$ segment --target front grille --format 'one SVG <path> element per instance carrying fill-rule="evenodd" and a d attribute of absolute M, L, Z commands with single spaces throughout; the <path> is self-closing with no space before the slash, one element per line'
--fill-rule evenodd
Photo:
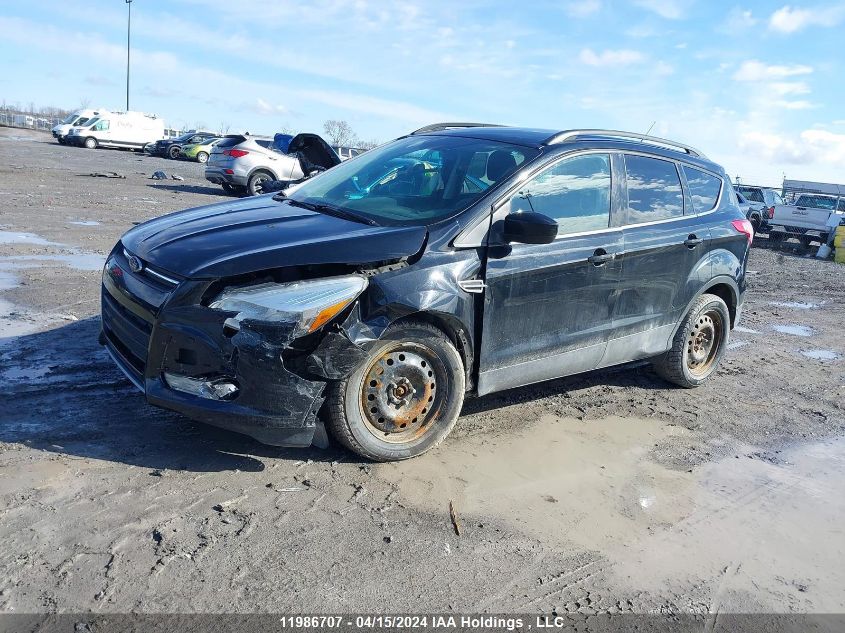
<path fill-rule="evenodd" d="M 152 332 L 152 325 L 131 312 L 117 301 L 104 289 L 102 295 L 102 319 L 103 329 L 108 341 L 138 375 L 143 376 L 146 366 L 149 343 Z"/>

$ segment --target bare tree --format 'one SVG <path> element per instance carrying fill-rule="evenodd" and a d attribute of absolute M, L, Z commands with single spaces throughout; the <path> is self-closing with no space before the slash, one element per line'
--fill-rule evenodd
<path fill-rule="evenodd" d="M 365 141 L 357 138 L 355 146 L 360 149 L 367 150 L 377 147 L 383 142 L 373 139 Z"/>
<path fill-rule="evenodd" d="M 323 129 L 329 143 L 336 146 L 349 146 L 354 144 L 357 140 L 357 136 L 347 121 L 343 120 L 328 120 L 324 122 Z"/>
<path fill-rule="evenodd" d="M 80 106 L 79 104 L 80 109 L 86 109 L 90 107 L 91 102 L 90 98 L 86 97 L 80 99 Z"/>
<path fill-rule="evenodd" d="M 219 124 L 219 134 L 224 135 L 228 134 L 230 129 L 230 124 L 224 121 Z"/>

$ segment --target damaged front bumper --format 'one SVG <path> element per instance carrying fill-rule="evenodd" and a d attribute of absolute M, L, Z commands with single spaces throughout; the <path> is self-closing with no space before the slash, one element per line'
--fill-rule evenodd
<path fill-rule="evenodd" d="M 359 359 L 363 351 L 346 337 L 335 332 L 306 341 L 312 349 L 296 349 L 303 342 L 294 338 L 295 323 L 240 320 L 237 329 L 226 323 L 230 314 L 202 306 L 200 300 L 209 283 L 182 281 L 168 287 L 150 271 L 132 272 L 123 249 L 115 249 L 107 261 L 102 288 L 102 331 L 100 340 L 123 373 L 142 391 L 150 404 L 182 413 L 192 419 L 249 435 L 263 443 L 280 446 L 306 446 L 325 443 L 325 434 L 317 418 L 328 379 L 340 377 L 348 367 L 335 367 L 327 360 L 340 350 L 346 360 Z"/>

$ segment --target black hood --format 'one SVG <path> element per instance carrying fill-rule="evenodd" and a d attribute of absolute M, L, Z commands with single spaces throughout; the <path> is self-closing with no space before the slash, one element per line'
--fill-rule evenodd
<path fill-rule="evenodd" d="M 326 215 L 276 200 L 269 195 L 232 202 L 226 202 L 175 213 L 148 221 L 131 229 L 120 239 L 125 248 L 153 266 L 167 272 L 194 279 L 227 277 L 287 266 L 332 263 L 364 264 L 408 257 L 418 252 L 424 243 L 427 231 L 425 227 L 393 227 L 371 226 Z"/>

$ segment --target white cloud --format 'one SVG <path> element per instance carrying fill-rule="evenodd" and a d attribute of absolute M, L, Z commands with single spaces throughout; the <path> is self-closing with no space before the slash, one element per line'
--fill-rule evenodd
<path fill-rule="evenodd" d="M 845 134 L 837 134 L 824 130 L 810 129 L 801 132 L 797 139 L 771 132 L 751 131 L 741 134 L 739 142 L 740 148 L 752 155 L 767 161 L 790 164 L 842 164 L 845 160 Z"/>
<path fill-rule="evenodd" d="M 813 72 L 813 68 L 806 65 L 768 65 L 756 60 L 750 60 L 743 63 L 734 75 L 734 80 L 751 82 L 782 79 L 788 77 L 809 74 Z"/>
<path fill-rule="evenodd" d="M 616 50 L 605 50 L 598 53 L 588 48 L 581 50 L 579 57 L 582 63 L 591 66 L 625 66 L 640 63 L 645 59 L 644 55 L 638 51 L 626 49 Z"/>
<path fill-rule="evenodd" d="M 812 103 L 806 100 L 780 100 L 773 103 L 774 106 L 789 110 L 806 110 L 815 108 L 816 106 Z"/>
<path fill-rule="evenodd" d="M 724 33 L 739 35 L 747 32 L 759 23 L 759 19 L 755 18 L 751 10 L 745 9 L 738 7 L 734 7 L 729 13 L 727 18 L 719 30 Z"/>
<path fill-rule="evenodd" d="M 274 105 L 260 97 L 255 100 L 255 102 L 249 105 L 250 109 L 260 115 L 276 115 L 280 114 L 285 115 L 290 115 L 290 110 L 286 107 L 282 105 Z"/>
<path fill-rule="evenodd" d="M 807 8 L 794 7 L 787 5 L 774 12 L 769 19 L 769 28 L 774 31 L 787 34 L 793 33 L 810 26 L 832 27 L 838 25 L 845 16 L 845 5 L 840 4 L 834 6 Z"/>
<path fill-rule="evenodd" d="M 659 61 L 656 65 L 654 71 L 658 76 L 669 76 L 675 74 L 675 67 L 668 63 L 663 61 Z"/>
<path fill-rule="evenodd" d="M 768 89 L 775 94 L 780 96 L 810 94 L 810 87 L 804 82 L 772 82 L 767 85 Z"/>
<path fill-rule="evenodd" d="M 602 0 L 577 0 L 566 3 L 565 10 L 570 16 L 577 17 L 585 17 L 594 14 L 601 10 L 602 6 Z"/>
<path fill-rule="evenodd" d="M 635 0 L 635 4 L 640 7 L 657 14 L 661 17 L 667 19 L 675 20 L 684 18 L 689 8 L 693 4 L 693 0 Z"/>

